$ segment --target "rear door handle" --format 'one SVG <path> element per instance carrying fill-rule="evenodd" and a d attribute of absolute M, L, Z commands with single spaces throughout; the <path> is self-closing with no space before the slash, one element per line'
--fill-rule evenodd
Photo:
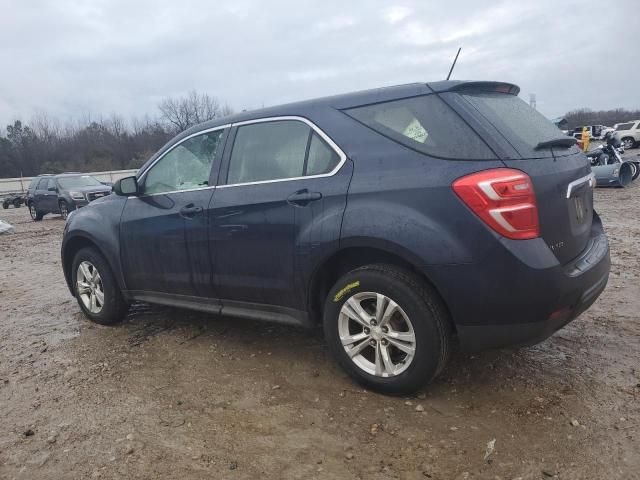
<path fill-rule="evenodd" d="M 199 206 L 195 206 L 194 204 L 188 204 L 180 209 L 180 215 L 183 217 L 188 218 L 192 218 L 196 215 L 201 213 L 203 211 L 203 207 Z"/>
<path fill-rule="evenodd" d="M 288 203 L 298 206 L 307 206 L 310 202 L 319 200 L 322 198 L 322 194 L 319 192 L 309 192 L 307 188 L 296 192 L 291 195 L 287 198 Z"/>

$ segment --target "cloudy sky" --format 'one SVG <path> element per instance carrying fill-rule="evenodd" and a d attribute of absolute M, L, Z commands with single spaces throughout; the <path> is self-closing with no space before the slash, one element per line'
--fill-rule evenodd
<path fill-rule="evenodd" d="M 445 78 L 458 45 L 464 48 L 452 78 L 506 80 L 520 85 L 523 99 L 535 92 L 539 110 L 552 118 L 574 108 L 640 108 L 640 0 L 525 1 L 429 0 L 389 2 L 372 0 L 272 1 L 246 0 L 190 1 L 132 0 L 0 0 L 0 126 L 16 118 L 27 120 L 40 111 L 64 120 L 90 115 L 156 116 L 158 101 L 167 96 L 179 96 L 193 89 L 214 95 L 237 110 L 248 109 L 313 97 L 380 86 Z"/>

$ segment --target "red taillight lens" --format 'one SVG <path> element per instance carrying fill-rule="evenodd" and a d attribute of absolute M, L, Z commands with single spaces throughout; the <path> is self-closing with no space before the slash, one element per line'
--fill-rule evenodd
<path fill-rule="evenodd" d="M 475 173 L 458 179 L 452 184 L 453 189 L 466 205 L 488 225 L 501 235 L 513 239 L 531 239 L 539 236 L 539 227 L 537 203 L 531 180 L 524 172 L 515 169 L 499 168 Z"/>

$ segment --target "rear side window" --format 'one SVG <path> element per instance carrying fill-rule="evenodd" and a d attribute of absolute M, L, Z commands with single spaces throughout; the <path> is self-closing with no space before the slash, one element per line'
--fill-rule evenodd
<path fill-rule="evenodd" d="M 623 131 L 632 129 L 632 128 L 634 124 L 632 123 L 623 123 L 625 124 L 620 124 L 616 127 L 616 131 Z"/>
<path fill-rule="evenodd" d="M 317 175 L 329 173 L 337 166 L 340 160 L 338 154 L 323 141 L 318 134 L 314 132 L 312 135 L 310 143 L 307 164 L 306 175 Z"/>
<path fill-rule="evenodd" d="M 423 153 L 437 157 L 455 159 L 495 159 L 495 155 L 474 131 L 436 95 L 427 95 L 349 109 L 345 113 L 381 134 L 403 145 Z"/>
<path fill-rule="evenodd" d="M 557 126 L 518 97 L 507 93 L 487 92 L 479 92 L 461 95 L 467 100 L 491 123 L 495 126 L 520 154 L 524 158 L 547 156 L 550 149 L 542 150 L 535 150 L 539 143 L 559 138 L 564 136 Z"/>
<path fill-rule="evenodd" d="M 320 136 L 305 123 L 295 120 L 278 120 L 245 125 L 238 127 L 230 159 L 227 184 L 236 184 L 297 178 L 307 176 L 329 174 L 340 164 L 340 156 Z"/>

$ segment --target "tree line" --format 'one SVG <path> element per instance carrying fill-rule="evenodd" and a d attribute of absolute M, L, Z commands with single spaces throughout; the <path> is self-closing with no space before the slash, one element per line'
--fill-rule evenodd
<path fill-rule="evenodd" d="M 568 121 L 567 128 L 570 129 L 581 126 L 596 125 L 603 125 L 611 127 L 615 124 L 640 119 L 640 110 L 628 110 L 620 108 L 617 109 L 596 111 L 584 108 L 568 112 L 564 117 Z"/>
<path fill-rule="evenodd" d="M 232 108 L 207 94 L 193 91 L 183 97 L 163 99 L 158 106 L 158 115 L 154 118 L 148 116 L 127 121 L 123 117 L 116 115 L 94 119 L 88 117 L 74 123 L 61 124 L 58 120 L 43 114 L 36 115 L 27 124 L 17 120 L 6 127 L 6 132 L 0 132 L 0 177 L 34 176 L 43 173 L 58 173 L 66 171 L 87 172 L 138 168 L 174 135 L 196 124 L 233 113 Z M 564 117 L 570 129 L 580 126 L 598 124 L 610 126 L 619 123 L 640 118 L 640 110 L 619 109 L 595 111 L 587 109 L 579 109 L 568 112 Z"/>
<path fill-rule="evenodd" d="M 44 173 L 59 173 L 67 171 L 87 172 L 138 168 L 163 145 L 176 134 L 196 124 L 231 114 L 232 110 L 228 105 L 220 103 L 215 97 L 194 91 L 182 97 L 164 99 L 158 106 L 159 112 L 157 117 L 135 118 L 129 121 L 118 115 L 96 118 L 87 117 L 77 121 L 64 124 L 45 114 L 37 114 L 27 123 L 17 120 L 7 126 L 5 132 L 0 132 L 0 178 L 38 175 Z"/>

